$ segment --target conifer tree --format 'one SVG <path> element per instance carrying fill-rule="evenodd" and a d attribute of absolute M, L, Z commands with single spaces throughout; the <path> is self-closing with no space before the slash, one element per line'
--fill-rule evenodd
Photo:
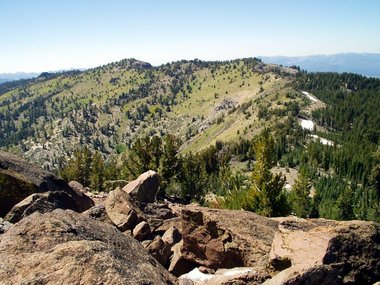
<path fill-rule="evenodd" d="M 90 178 L 90 189 L 96 192 L 100 192 L 104 190 L 103 184 L 105 180 L 105 172 L 104 161 L 100 153 L 97 150 L 93 156 L 92 162 L 92 166 Z"/>
<path fill-rule="evenodd" d="M 352 190 L 348 187 L 346 187 L 339 197 L 337 203 L 338 212 L 339 216 L 338 218 L 342 220 L 350 220 L 355 218 L 354 214 L 353 199 L 353 195 Z"/>
<path fill-rule="evenodd" d="M 299 217 L 304 218 L 309 217 L 311 209 L 311 202 L 310 193 L 311 185 L 309 177 L 306 168 L 301 168 L 296 179 L 291 191 L 290 196 L 292 208 L 295 214 Z"/>
<path fill-rule="evenodd" d="M 249 193 L 251 201 L 249 209 L 263 215 L 270 216 L 278 216 L 287 214 L 289 210 L 289 206 L 283 191 L 283 189 L 285 182 L 285 178 L 280 174 L 273 175 L 270 171 L 271 167 L 275 164 L 274 157 L 274 139 L 266 128 L 257 138 L 256 138 L 253 145 L 256 158 L 256 163 L 252 175 L 252 183 L 253 187 Z"/>

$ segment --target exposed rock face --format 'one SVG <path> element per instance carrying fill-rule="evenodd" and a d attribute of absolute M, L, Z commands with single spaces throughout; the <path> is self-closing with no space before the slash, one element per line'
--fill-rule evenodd
<path fill-rule="evenodd" d="M 151 216 L 160 219 L 164 220 L 172 218 L 176 217 L 175 216 L 175 215 L 168 205 L 163 203 L 149 203 L 148 205 L 147 203 L 143 209 L 144 213 L 148 216 Z"/>
<path fill-rule="evenodd" d="M 4 185 L 11 188 L 0 189 L 0 194 L 23 193 L 23 186 L 36 192 L 14 206 L 5 219 L 15 224 L 0 219 L 0 284 L 43 284 L 47 283 L 78 284 L 172 284 L 176 281 L 174 276 L 186 275 L 179 278 L 180 284 L 263 284 L 316 284 L 373 284 L 380 279 L 380 224 L 360 221 L 341 222 L 322 219 L 301 219 L 293 217 L 277 218 L 266 218 L 250 212 L 204 208 L 199 206 L 164 203 L 153 203 L 158 187 L 158 176 L 154 171 L 145 173 L 122 189 L 118 188 L 107 195 L 100 197 L 97 205 L 80 214 L 67 210 L 53 210 L 59 208 L 81 211 L 87 207 L 86 200 L 81 201 L 82 193 L 78 193 L 62 181 L 40 170 L 29 170 L 17 158 L 8 157 L 5 164 L 0 158 L 0 178 L 6 177 Z M 16 175 L 18 170 L 22 175 Z"/>
<path fill-rule="evenodd" d="M 142 284 L 175 284 L 175 278 L 164 269 L 155 259 L 148 255 L 142 246 L 133 238 L 125 236 L 114 227 L 89 218 L 69 210 L 58 209 L 52 212 L 43 214 L 35 213 L 23 219 L 12 227 L 3 235 L 0 241 L 0 279 L 2 284 Z"/>
<path fill-rule="evenodd" d="M 166 219 L 168 220 L 163 220 L 162 224 L 159 227 L 155 228 L 155 231 L 158 232 L 163 232 L 163 233 L 169 229 L 169 228 L 173 226 L 177 228 L 181 233 L 182 231 L 182 221 L 181 217 L 174 217 L 176 218 Z"/>
<path fill-rule="evenodd" d="M 155 171 L 149 170 L 139 176 L 136 180 L 132 181 L 125 186 L 123 190 L 132 196 L 137 202 L 142 203 L 150 203 L 154 202 L 159 186 L 159 176 Z"/>
<path fill-rule="evenodd" d="M 269 256 L 271 265 L 275 271 L 280 271 L 292 266 L 311 267 L 315 265 L 321 265 L 328 246 L 329 240 L 336 234 L 331 230 L 331 226 L 335 226 L 335 222 L 326 220 L 305 220 L 293 217 L 287 218 L 277 218 L 276 220 L 280 221 L 278 229 L 272 243 L 272 247 Z"/>
<path fill-rule="evenodd" d="M 182 216 L 183 222 L 182 226 L 183 244 L 182 251 L 186 259 L 201 265 L 212 268 L 228 268 L 245 266 L 249 267 L 253 267 L 257 266 L 266 267 L 268 264 L 270 248 L 278 226 L 277 222 L 250 212 L 240 211 L 220 210 L 197 207 L 188 207 L 182 211 Z"/>
<path fill-rule="evenodd" d="M 93 201 L 83 193 L 79 193 L 74 190 L 64 181 L 55 177 L 52 173 L 48 172 L 21 159 L 16 156 L 6 152 L 0 151 L 0 181 L 1 185 L 0 192 L 0 216 L 3 217 L 10 211 L 12 207 L 33 193 L 37 193 L 62 191 L 68 194 L 76 203 L 75 210 L 82 212 L 94 205 Z"/>
<path fill-rule="evenodd" d="M 340 275 L 343 276 L 343 283 L 366 284 L 370 284 L 380 280 L 380 224 L 358 221 L 354 221 L 352 222 L 341 222 L 337 229 L 337 235 L 329 241 L 328 247 L 325 255 L 323 259 L 323 264 L 331 266 L 339 270 Z"/>
<path fill-rule="evenodd" d="M 291 260 L 291 266 L 287 268 L 277 268 L 282 271 L 264 283 L 272 285 L 285 284 L 371 284 L 380 279 L 380 225 L 375 223 L 356 221 L 342 222 L 319 219 L 312 219 L 308 220 L 293 218 L 276 218 L 280 223 L 279 231 L 273 242 L 271 254 L 271 263 L 275 260 Z"/>
<path fill-rule="evenodd" d="M 148 222 L 150 226 L 153 231 L 160 227 L 165 221 L 174 217 L 176 216 L 168 206 L 167 204 L 161 203 L 162 204 L 156 203 L 149 203 L 141 206 Z"/>
<path fill-rule="evenodd" d="M 194 206 L 182 206 L 182 230 L 183 240 L 172 248 L 174 252 L 169 270 L 175 274 L 180 271 L 185 272 L 184 267 L 192 263 L 193 267 L 204 266 L 214 269 L 239 266 L 252 267 L 257 274 L 252 281 L 241 281 L 227 284 L 259 284 L 266 279 L 266 284 L 372 284 L 380 279 L 380 225 L 372 222 L 356 221 L 343 222 L 320 219 L 301 219 L 293 217 L 279 218 L 268 218 L 242 211 L 233 211 L 205 208 Z M 193 284 L 214 284 L 198 281 Z M 179 259 L 184 264 L 179 266 Z"/>
<path fill-rule="evenodd" d="M 129 194 L 119 188 L 118 188 L 110 192 L 104 203 L 106 211 L 108 215 L 111 220 L 121 231 L 132 230 L 137 224 L 145 219 L 144 214 L 140 210 L 133 202 Z"/>

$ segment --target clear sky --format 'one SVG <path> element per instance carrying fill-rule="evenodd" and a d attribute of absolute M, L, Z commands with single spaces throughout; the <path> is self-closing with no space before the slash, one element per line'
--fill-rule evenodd
<path fill-rule="evenodd" d="M 34 72 L 72 68 L 81 68 L 92 67 L 126 58 L 137 58 L 156 65 L 176 60 L 197 58 L 207 60 L 218 59 L 223 60 L 243 57 L 283 55 L 291 56 L 317 54 L 331 54 L 345 52 L 361 52 L 380 53 L 380 1 L 376 0 L 206 0 L 130 0 L 0 0 L 0 73 L 21 71 Z"/>

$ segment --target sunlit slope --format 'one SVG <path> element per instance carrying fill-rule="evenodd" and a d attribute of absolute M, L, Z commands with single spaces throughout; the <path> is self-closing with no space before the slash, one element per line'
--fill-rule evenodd
<path fill-rule="evenodd" d="M 223 62 L 181 61 L 155 67 L 143 62 L 131 59 L 110 64 L 75 74 L 63 74 L 54 78 L 41 78 L 35 82 L 12 90 L 0 96 L 0 130 L 3 135 L 0 139 L 0 147 L 10 149 L 45 164 L 47 168 L 59 166 L 61 157 L 68 155 L 81 144 L 106 154 L 111 154 L 122 150 L 138 136 L 172 133 L 181 138 L 183 142 L 182 152 L 195 151 L 208 146 L 217 140 L 230 141 L 245 137 L 250 137 L 263 127 L 284 119 L 285 112 L 266 121 L 258 119 L 270 111 L 285 109 L 290 101 L 301 100 L 299 94 L 289 87 L 296 70 L 265 64 L 255 59 L 246 59 Z"/>

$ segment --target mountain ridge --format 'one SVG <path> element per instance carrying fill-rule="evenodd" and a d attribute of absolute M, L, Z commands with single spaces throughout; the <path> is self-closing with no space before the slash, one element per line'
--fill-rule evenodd
<path fill-rule="evenodd" d="M 239 132 L 243 133 L 254 122 L 248 123 L 254 111 L 251 101 L 263 95 L 260 104 L 268 104 L 265 94 L 280 97 L 286 102 L 285 93 L 292 90 L 286 84 L 287 76 L 293 76 L 298 70 L 271 65 L 267 65 L 256 59 L 244 59 L 224 62 L 180 61 L 155 67 L 145 62 L 133 59 L 128 59 L 76 73 L 70 72 L 60 73 L 45 77 L 40 77 L 26 86 L 19 86 L 1 95 L 0 111 L 4 114 L 3 119 L 15 126 L 3 128 L 6 137 L 2 141 L 1 146 L 10 145 L 14 142 L 22 142 L 18 150 L 36 158 L 35 154 L 41 152 L 40 159 L 44 157 L 46 161 L 55 161 L 46 152 L 55 140 L 71 141 L 56 149 L 67 149 L 69 154 L 78 144 L 91 143 L 95 149 L 102 149 L 104 153 L 110 153 L 120 144 L 130 144 L 133 138 L 144 133 L 165 133 L 169 128 L 185 141 L 192 141 L 196 144 L 187 144 L 187 150 L 200 149 L 222 137 L 236 138 Z M 6 106 L 12 110 L 13 115 L 5 115 Z"/>
<path fill-rule="evenodd" d="M 321 55 L 298 56 L 258 56 L 265 62 L 289 66 L 297 66 L 310 72 L 351 72 L 373 77 L 380 77 L 380 53 L 339 53 L 337 54 L 326 55 L 320 54 Z"/>

